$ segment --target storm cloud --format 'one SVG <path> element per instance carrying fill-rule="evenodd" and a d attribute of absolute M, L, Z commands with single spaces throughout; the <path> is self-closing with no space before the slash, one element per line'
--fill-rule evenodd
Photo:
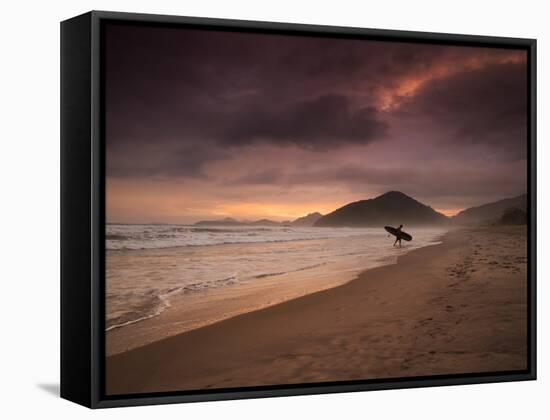
<path fill-rule="evenodd" d="M 272 141 L 278 144 L 290 144 L 313 149 L 323 149 L 339 147 L 347 143 L 358 143 L 365 144 L 382 137 L 388 125 L 381 120 L 375 107 L 367 107 L 352 111 L 349 99 L 342 95 L 332 94 L 327 94 L 310 100 L 289 104 L 272 109 L 264 107 L 259 107 L 245 114 L 245 118 L 236 119 L 233 125 L 226 131 L 227 137 L 222 143 L 231 145 L 259 141 Z"/>
<path fill-rule="evenodd" d="M 527 77 L 526 52 L 518 50 L 268 34 L 259 34 L 109 23 L 105 29 L 105 112 L 107 176 L 111 184 L 124 189 L 109 196 L 122 221 L 125 207 L 120 191 L 148 194 L 146 186 L 152 180 L 171 204 L 179 196 L 183 203 L 176 208 L 196 209 L 174 220 L 190 220 L 211 215 L 205 210 L 210 194 L 224 200 L 276 200 L 271 209 L 309 200 L 313 211 L 397 188 L 426 199 L 435 207 L 462 207 L 483 202 L 486 198 L 508 196 L 524 192 L 526 185 L 527 129 Z M 155 219 L 153 208 L 147 219 Z"/>
<path fill-rule="evenodd" d="M 451 135 L 449 140 L 466 144 L 485 143 L 510 154 L 511 158 L 518 159 L 525 158 L 527 153 L 527 70 L 524 63 L 508 63 L 504 64 L 494 64 L 483 68 L 462 72 L 445 79 L 435 80 L 429 84 L 416 95 L 408 98 L 396 113 L 403 118 L 428 119 L 432 125 L 446 128 Z"/>

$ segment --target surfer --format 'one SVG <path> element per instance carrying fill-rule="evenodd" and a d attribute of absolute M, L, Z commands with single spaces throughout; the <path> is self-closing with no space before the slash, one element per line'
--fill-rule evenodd
<path fill-rule="evenodd" d="M 399 245 L 401 248 L 402 242 L 401 244 L 402 239 L 401 235 L 396 235 L 396 239 L 393 245 L 394 247 L 399 241 Z M 403 225 L 401 224 L 396 230 L 400 232 L 402 231 Z"/>
<path fill-rule="evenodd" d="M 400 225 L 400 226 L 396 228 L 391 226 L 384 226 L 384 228 L 390 235 L 394 235 L 396 238 L 394 243 L 394 247 L 399 241 L 399 246 L 401 246 L 402 240 L 409 241 L 410 241 L 414 238 L 409 234 L 407 233 L 402 230 L 403 226 L 404 225 Z"/>

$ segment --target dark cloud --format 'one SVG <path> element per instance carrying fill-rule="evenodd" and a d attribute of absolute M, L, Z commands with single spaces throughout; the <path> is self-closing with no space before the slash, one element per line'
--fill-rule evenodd
<path fill-rule="evenodd" d="M 497 154 L 506 153 L 511 159 L 521 159 L 527 156 L 527 70 L 524 63 L 507 63 L 491 65 L 479 69 L 462 72 L 447 78 L 434 80 L 412 97 L 406 100 L 398 112 L 405 118 L 427 119 L 435 127 L 443 127 L 452 134 L 449 140 L 467 145 L 478 144 L 492 145 Z"/>
<path fill-rule="evenodd" d="M 420 71 L 447 51 L 444 47 L 310 37 L 298 37 L 278 35 L 254 35 L 241 33 L 143 27 L 111 24 L 106 27 L 106 99 L 107 131 L 109 144 L 121 143 L 125 147 L 132 147 L 151 140 L 171 142 L 173 138 L 192 141 L 196 138 L 231 142 L 227 135 L 241 141 L 251 141 L 247 129 L 256 137 L 266 133 L 283 142 L 299 129 L 290 126 L 297 118 L 292 118 L 292 112 L 299 112 L 304 119 L 303 131 L 312 135 L 323 134 L 311 120 L 316 118 L 318 126 L 327 118 L 328 132 L 335 135 L 333 144 L 336 148 L 348 139 L 355 141 L 365 133 L 369 136 L 383 126 L 374 112 L 375 91 L 385 86 L 391 88 L 397 78 L 411 71 Z M 352 105 L 356 111 L 334 109 L 339 100 L 344 107 Z M 352 103 L 352 95 L 361 94 L 361 104 Z M 316 117 L 308 113 L 317 109 L 326 113 Z M 324 145 L 329 146 L 328 135 L 324 135 Z M 259 127 L 268 123 L 275 127 Z M 304 146 L 311 146 L 311 138 Z"/>
<path fill-rule="evenodd" d="M 107 155 L 107 170 L 110 175 L 116 177 L 155 177 L 159 178 L 168 177 L 178 177 L 201 178 L 205 178 L 204 167 L 206 163 L 229 158 L 229 154 L 218 147 L 214 147 L 211 145 L 204 145 L 198 144 L 189 148 L 184 146 L 176 149 L 165 150 L 161 148 L 157 150 L 151 149 L 146 158 L 139 152 L 137 156 L 131 151 L 124 155 L 112 153 Z"/>
<path fill-rule="evenodd" d="M 343 95 L 327 94 L 313 99 L 294 103 L 285 106 L 272 109 L 268 106 L 258 107 L 242 114 L 241 118 L 236 118 L 232 127 L 227 130 L 224 144 L 245 144 L 257 141 L 273 141 L 279 144 L 290 144 L 313 149 L 325 149 L 331 147 L 337 147 L 343 143 L 356 143 L 365 144 L 381 137 L 387 129 L 387 125 L 379 119 L 378 112 L 374 107 L 367 107 L 353 111 L 349 99 Z"/>
<path fill-rule="evenodd" d="M 169 177 L 206 179 L 207 167 L 212 173 L 212 182 L 227 182 L 227 188 L 237 188 L 241 185 L 314 185 L 321 188 L 326 184 L 337 183 L 361 194 L 363 188 L 396 189 L 422 197 L 512 195 L 525 184 L 525 173 L 507 173 L 505 163 L 525 159 L 527 139 L 527 69 L 524 61 L 503 60 L 510 50 L 455 47 L 437 45 L 351 40 L 167 28 L 138 27 L 112 24 L 106 30 L 106 136 L 108 177 Z M 274 157 L 270 154 L 279 146 L 289 154 L 298 149 L 305 162 L 299 173 L 295 166 L 282 164 L 276 170 L 263 167 Z M 394 108 L 382 109 L 379 94 L 387 92 L 397 96 L 404 81 L 422 80 L 420 87 L 407 97 L 398 97 Z M 224 160 L 222 169 L 243 154 L 250 157 L 248 166 L 235 169 L 238 174 L 213 172 L 207 165 Z M 465 160 L 478 152 L 501 165 L 476 167 Z M 365 153 L 364 167 L 356 164 L 355 153 Z M 375 149 L 380 162 L 365 154 Z M 312 163 L 313 170 L 306 168 L 309 159 Z"/>

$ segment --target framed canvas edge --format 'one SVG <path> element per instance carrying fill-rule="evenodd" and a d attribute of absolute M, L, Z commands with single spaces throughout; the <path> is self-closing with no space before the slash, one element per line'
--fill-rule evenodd
<path fill-rule="evenodd" d="M 496 383 L 527 381 L 536 380 L 532 373 L 513 373 L 497 373 L 484 376 L 482 374 L 462 377 L 458 374 L 456 377 L 442 378 L 433 377 L 386 379 L 378 382 L 366 383 L 369 381 L 356 381 L 365 383 L 349 384 L 344 382 L 325 384 L 304 384 L 280 386 L 250 387 L 239 389 L 220 390 L 204 392 L 200 391 L 184 394 L 180 392 L 174 392 L 169 395 L 161 395 L 125 396 L 111 397 L 99 400 L 92 408 L 107 408 L 165 404 L 201 402 L 280 397 L 331 394 L 355 392 L 393 390 L 400 389 L 425 388 L 443 386 L 478 385 Z"/>
<path fill-rule="evenodd" d="M 91 380 L 93 355 L 89 354 L 93 346 L 91 335 L 94 324 L 91 319 L 92 301 L 91 291 L 96 286 L 90 277 L 94 269 L 90 257 L 91 249 L 90 224 L 93 210 L 91 200 L 92 182 L 90 178 L 91 171 L 91 98 L 90 93 L 91 77 L 91 13 L 87 13 L 61 23 L 60 32 L 60 208 L 60 363 L 60 397 L 87 406 L 91 406 Z"/>
<path fill-rule="evenodd" d="M 221 29 L 249 30 L 253 32 L 264 31 L 270 31 L 300 34 L 316 34 L 324 36 L 331 36 L 380 38 L 386 41 L 442 43 L 447 45 L 454 44 L 478 46 L 486 45 L 492 47 L 509 48 L 528 47 L 536 43 L 536 39 L 532 38 L 506 37 L 494 36 L 400 30 L 394 29 L 383 29 L 343 26 L 248 20 L 221 18 L 195 17 L 172 15 L 103 11 L 91 11 L 92 18 L 97 24 L 102 20 L 113 20 L 130 23 L 158 24 L 163 25 L 187 25 L 200 26 Z"/>
<path fill-rule="evenodd" d="M 90 310 L 92 322 L 91 329 L 91 393 L 90 408 L 100 408 L 238 399 L 305 395 L 395 389 L 536 380 L 536 161 L 536 39 L 517 38 L 375 29 L 237 20 L 99 11 L 91 11 L 90 15 L 91 23 L 91 96 L 92 100 L 91 135 L 92 184 L 91 188 L 92 210 L 91 252 L 92 256 L 91 294 L 92 298 Z M 105 220 L 104 191 L 104 167 L 102 144 L 101 96 L 100 75 L 100 56 L 101 50 L 100 27 L 102 22 L 108 20 L 160 24 L 185 24 L 203 26 L 210 28 L 261 31 L 289 32 L 327 36 L 361 37 L 400 41 L 437 43 L 505 48 L 522 48 L 528 51 L 529 94 L 528 153 L 529 235 L 528 241 L 529 257 L 528 289 L 529 311 L 528 337 L 529 353 L 528 369 L 524 371 L 498 372 L 407 378 L 314 384 L 283 385 L 220 390 L 145 394 L 137 394 L 129 396 L 105 396 L 104 391 L 104 302 L 102 284 L 105 273 L 101 254 L 104 250 L 104 227 Z"/>

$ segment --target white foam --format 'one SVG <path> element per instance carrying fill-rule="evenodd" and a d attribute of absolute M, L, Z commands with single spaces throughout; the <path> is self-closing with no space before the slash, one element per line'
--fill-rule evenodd
<path fill-rule="evenodd" d="M 253 227 L 195 229 L 195 227 L 171 225 L 109 225 L 107 233 L 111 238 L 111 247 L 107 254 L 107 318 L 108 330 L 119 328 L 157 316 L 170 307 L 171 299 L 175 295 L 185 298 L 188 294 L 207 293 L 211 290 L 244 285 L 253 285 L 261 288 L 263 284 L 280 282 L 282 288 L 308 280 L 308 287 L 321 289 L 338 278 L 350 279 L 366 269 L 394 262 L 398 256 L 413 249 L 435 243 L 444 231 L 440 229 L 424 229 L 410 232 L 415 238 L 403 248 L 393 247 L 393 240 L 381 229 L 364 228 L 360 229 Z M 315 279 L 319 284 L 312 287 L 310 279 Z"/>
<path fill-rule="evenodd" d="M 364 234 L 364 229 L 344 228 L 299 228 L 278 226 L 274 227 L 270 226 L 244 226 L 234 227 L 228 226 L 218 227 L 214 226 L 202 227 L 190 225 L 130 225 L 108 224 L 106 233 L 107 237 L 106 244 L 108 250 L 126 250 L 155 249 L 190 246 L 202 246 L 226 244 L 274 242 L 285 242 L 312 239 L 325 239 L 339 237 L 345 237 Z"/>

